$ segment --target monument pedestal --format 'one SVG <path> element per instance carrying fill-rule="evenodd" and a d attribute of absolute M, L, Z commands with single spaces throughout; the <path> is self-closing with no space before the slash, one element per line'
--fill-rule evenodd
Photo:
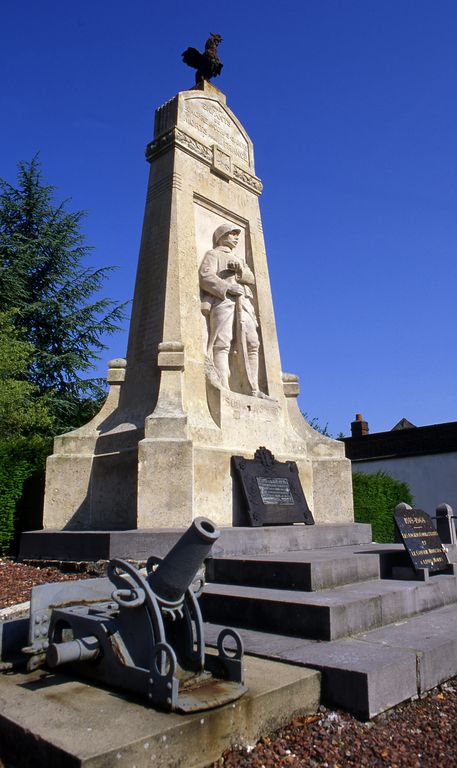
<path fill-rule="evenodd" d="M 242 125 L 227 106 L 224 94 L 205 81 L 201 87 L 182 92 L 156 111 L 154 138 L 145 151 L 151 167 L 126 361 L 112 360 L 109 371 L 110 395 L 100 414 L 87 426 L 56 439 L 54 455 L 48 459 L 44 516 L 44 527 L 71 530 L 114 530 L 138 528 L 187 527 L 197 515 L 209 516 L 218 526 L 237 525 L 242 518 L 242 503 L 234 488 L 231 465 L 233 454 L 252 458 L 258 446 L 266 446 L 279 461 L 296 461 L 305 495 L 317 523 L 353 521 L 350 461 L 345 459 L 343 444 L 316 433 L 304 420 L 297 405 L 298 377 L 282 374 L 258 199 L 263 186 L 255 174 L 252 143 Z M 212 275 L 203 264 L 220 260 Z"/>
<path fill-rule="evenodd" d="M 76 562 L 92 562 L 116 558 L 146 561 L 151 554 L 164 558 L 182 535 L 182 527 L 165 528 L 112 531 L 65 531 L 54 529 L 25 532 L 21 538 L 20 558 L 25 560 L 51 562 L 67 561 Z M 288 552 L 328 551 L 332 548 L 365 545 L 371 543 L 371 526 L 359 523 L 340 523 L 314 526 L 300 525 L 253 527 L 222 527 L 220 537 L 213 548 L 212 557 L 239 556 L 246 558 Z"/>

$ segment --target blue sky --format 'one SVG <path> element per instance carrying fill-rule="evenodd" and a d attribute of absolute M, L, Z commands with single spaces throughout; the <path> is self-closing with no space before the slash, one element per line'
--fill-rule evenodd
<path fill-rule="evenodd" d="M 143 149 L 152 136 L 154 108 L 193 84 L 193 71 L 181 63 L 181 52 L 189 45 L 201 48 L 210 31 L 222 34 L 223 74 L 214 81 L 254 141 L 257 172 L 264 184 L 261 206 L 283 369 L 300 375 L 302 410 L 328 424 L 332 434 L 347 433 L 355 412 L 362 412 L 373 432 L 390 428 L 404 415 L 417 425 L 457 420 L 456 290 L 457 276 L 457 5 L 454 0 L 252 0 L 212 3 L 85 0 L 72 4 L 48 0 L 11 2 L 3 6 L 0 63 L 2 70 L 0 176 L 14 182 L 16 163 L 40 152 L 44 176 L 58 188 L 58 198 L 71 198 L 70 208 L 88 210 L 84 226 L 94 265 L 118 265 L 105 293 L 119 300 L 132 298 L 148 171 Z M 112 337 L 99 369 L 103 373 L 110 357 L 125 355 L 126 333 Z"/>

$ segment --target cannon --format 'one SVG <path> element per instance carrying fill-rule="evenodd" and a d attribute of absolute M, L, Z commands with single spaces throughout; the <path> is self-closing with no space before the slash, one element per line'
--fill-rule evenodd
<path fill-rule="evenodd" d="M 32 597 L 28 646 L 22 650 L 28 657 L 28 670 L 43 666 L 52 669 L 59 667 L 80 676 L 144 697 L 152 706 L 168 711 L 188 712 L 211 708 L 238 699 L 246 690 L 243 678 L 243 648 L 241 638 L 233 629 L 225 628 L 218 634 L 217 651 L 205 651 L 203 622 L 197 599 L 205 581 L 198 574 L 220 533 L 209 519 L 201 517 L 196 519 L 163 559 L 151 555 L 143 571 L 123 559 L 112 559 L 108 566 L 108 578 L 53 584 L 33 588 Z"/>

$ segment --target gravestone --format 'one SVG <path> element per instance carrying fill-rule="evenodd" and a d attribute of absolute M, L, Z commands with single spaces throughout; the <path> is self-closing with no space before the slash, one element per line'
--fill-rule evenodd
<path fill-rule="evenodd" d="M 253 144 L 243 126 L 227 105 L 224 93 L 205 81 L 194 88 L 179 93 L 156 111 L 154 136 L 145 150 L 150 172 L 126 360 L 121 357 L 111 361 L 108 374 L 110 393 L 101 411 L 89 424 L 55 439 L 54 453 L 47 461 L 44 527 L 71 530 L 118 530 L 136 528 L 187 527 L 196 516 L 210 515 L 217 525 L 237 525 L 243 515 L 232 487 L 231 458 L 234 454 L 253 456 L 259 445 L 268 445 L 279 461 L 295 461 L 302 486 L 316 522 L 353 522 L 351 468 L 342 443 L 320 435 L 305 422 L 298 405 L 299 384 L 296 375 L 282 373 L 259 204 L 262 184 L 255 171 Z M 282 126 L 278 126 L 277 150 L 287 155 Z M 312 336 L 313 321 L 299 331 Z M 309 376 L 320 377 L 309 360 Z"/>
<path fill-rule="evenodd" d="M 233 456 L 232 461 L 241 486 L 246 505 L 246 512 L 252 526 L 302 523 L 312 525 L 314 521 L 303 492 L 296 463 L 291 461 L 283 462 L 278 462 L 270 451 L 264 447 L 260 447 L 256 452 L 252 461 L 240 456 Z"/>
<path fill-rule="evenodd" d="M 449 570 L 450 564 L 440 538 L 429 515 L 420 509 L 408 508 L 399 504 L 394 513 L 395 524 L 401 539 L 404 544 L 412 566 L 416 571 L 427 570 L 431 573 L 437 573 Z"/>

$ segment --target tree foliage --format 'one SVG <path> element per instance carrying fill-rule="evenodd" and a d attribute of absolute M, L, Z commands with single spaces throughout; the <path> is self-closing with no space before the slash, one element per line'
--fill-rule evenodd
<path fill-rule="evenodd" d="M 32 434 L 48 434 L 54 425 L 50 412 L 50 396 L 40 396 L 38 388 L 27 379 L 27 371 L 33 357 L 33 346 L 28 342 L 24 340 L 24 334 L 14 324 L 14 313 L 0 312 L 0 437 L 2 441 Z"/>
<path fill-rule="evenodd" d="M 43 395 L 52 395 L 51 406 L 56 431 L 63 431 L 81 423 L 81 410 L 86 418 L 89 404 L 103 397 L 104 391 L 101 379 L 84 378 L 105 346 L 103 336 L 119 329 L 119 323 L 124 317 L 124 307 L 107 298 L 95 298 L 112 268 L 91 269 L 83 264 L 90 251 L 80 228 L 84 211 L 70 212 L 66 210 L 67 202 L 54 202 L 55 188 L 44 182 L 39 162 L 36 156 L 30 163 L 19 163 L 17 185 L 13 186 L 4 180 L 0 180 L 0 297 L 2 310 L 15 310 L 15 325 L 21 328 L 33 349 L 27 368 L 27 380 Z"/>
<path fill-rule="evenodd" d="M 393 513 L 396 505 L 402 502 L 413 504 L 413 498 L 408 485 L 401 481 L 397 480 L 382 472 L 373 474 L 354 472 L 352 477 L 353 481 L 354 514 L 356 522 L 368 523 L 372 525 L 373 540 L 379 542 L 394 542 L 394 522 Z"/>
<path fill-rule="evenodd" d="M 96 298 L 111 268 L 91 269 L 83 264 L 90 252 L 80 228 L 84 212 L 68 212 L 66 202 L 54 202 L 55 188 L 44 182 L 39 162 L 36 156 L 30 163 L 19 163 L 16 187 L 0 179 L 0 353 L 0 553 L 5 553 L 22 525 L 19 510 L 37 525 L 41 515 L 43 478 L 46 457 L 52 450 L 52 434 L 66 431 L 88 421 L 98 409 L 105 394 L 101 379 L 86 377 L 104 347 L 103 336 L 118 330 L 125 308 L 106 298 Z"/>

